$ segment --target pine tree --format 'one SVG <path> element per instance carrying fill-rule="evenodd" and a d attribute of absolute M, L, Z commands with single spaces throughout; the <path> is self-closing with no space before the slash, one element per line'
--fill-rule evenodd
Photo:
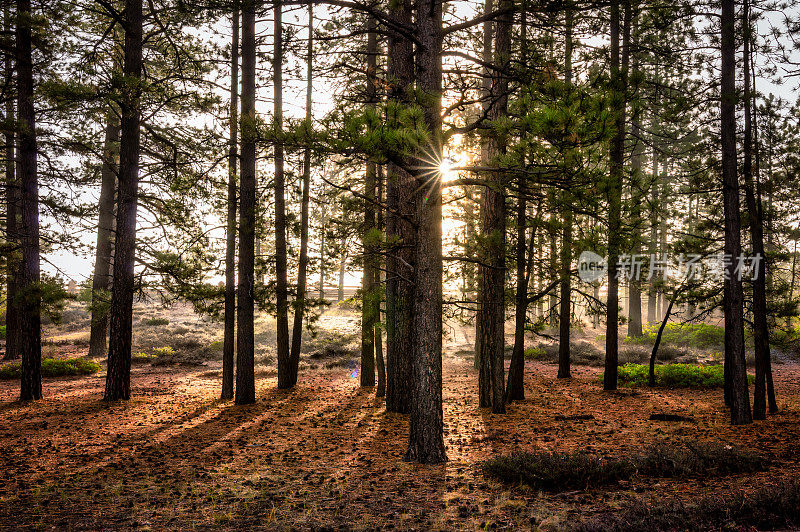
<path fill-rule="evenodd" d="M 123 77 L 125 84 L 120 102 L 121 125 L 120 142 L 120 156 L 113 270 L 113 283 L 110 313 L 110 337 L 108 357 L 108 367 L 104 399 L 109 401 L 130 399 L 130 381 L 132 326 L 132 310 L 134 291 L 134 267 L 135 263 L 140 144 L 140 79 L 142 74 L 143 20 L 142 0 L 126 0 L 124 12 L 125 43 L 124 48 Z"/>

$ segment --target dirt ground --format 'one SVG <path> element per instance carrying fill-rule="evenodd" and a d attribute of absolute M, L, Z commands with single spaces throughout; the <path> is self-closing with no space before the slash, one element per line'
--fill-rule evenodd
<path fill-rule="evenodd" d="M 598 381 L 599 368 L 577 367 L 571 380 L 557 380 L 555 365 L 533 361 L 526 363 L 526 400 L 510 406 L 507 415 L 495 415 L 477 405 L 477 374 L 470 359 L 449 354 L 444 361 L 444 418 L 448 463 L 435 467 L 403 462 L 408 427 L 405 416 L 387 413 L 372 389 L 360 389 L 356 371 L 346 365 L 326 369 L 307 360 L 295 390 L 277 391 L 274 370 L 262 369 L 257 376 L 257 404 L 243 407 L 220 401 L 219 366 L 134 365 L 130 402 L 111 404 L 101 402 L 105 371 L 86 377 L 44 379 L 44 400 L 28 404 L 18 403 L 18 382 L 0 380 L 0 528 L 87 529 L 287 528 L 362 529 L 440 529 L 527 528 L 557 529 L 573 521 L 625 506 L 635 500 L 693 499 L 699 496 L 745 490 L 797 476 L 800 471 L 800 365 L 784 363 L 773 368 L 781 413 L 746 427 L 730 427 L 719 390 L 624 390 L 604 393 Z M 756 450 L 772 461 L 769 471 L 700 480 L 636 479 L 609 487 L 552 494 L 486 480 L 480 469 L 481 460 L 517 449 L 582 450 L 609 457 L 623 457 L 656 442 L 723 441 Z M 649 421 L 650 414 L 663 412 L 692 417 L 688 422 Z M 451 335 L 450 354 L 470 339 Z M 562 420 L 557 415 L 593 414 L 591 420 Z"/>

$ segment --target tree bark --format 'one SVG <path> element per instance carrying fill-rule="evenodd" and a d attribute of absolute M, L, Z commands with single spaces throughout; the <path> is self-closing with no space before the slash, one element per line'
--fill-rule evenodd
<path fill-rule="evenodd" d="M 606 350 L 604 380 L 604 390 L 613 390 L 617 388 L 618 363 L 619 281 L 617 265 L 621 243 L 621 200 L 624 157 L 626 73 L 620 60 L 620 3 L 616 0 L 611 3 L 611 79 L 614 102 L 615 126 L 614 135 L 611 142 L 608 196 L 609 201 L 608 240 L 608 284 Z M 629 4 L 625 0 L 626 21 L 629 20 Z M 627 49 L 627 43 L 623 42 L 623 47 Z M 623 28 L 624 34 L 629 33 Z"/>
<path fill-rule="evenodd" d="M 375 161 L 368 161 L 366 165 L 364 195 L 364 221 L 362 231 L 363 265 L 362 288 L 362 308 L 361 365 L 360 382 L 361 386 L 370 387 L 375 385 L 375 335 L 376 311 L 375 300 L 376 296 L 375 279 L 376 266 L 375 261 L 377 256 L 375 228 L 375 209 L 374 204 L 376 191 L 377 167 Z M 377 22 L 371 16 L 368 21 L 366 93 L 368 107 L 374 109 L 377 102 L 376 70 L 377 66 Z"/>
<path fill-rule="evenodd" d="M 753 125 L 752 114 L 754 110 L 753 100 L 754 95 L 751 91 L 750 48 L 751 33 L 749 11 L 749 1 L 745 0 L 743 4 L 744 45 L 743 54 L 744 98 L 744 137 L 743 148 L 744 152 L 743 173 L 753 255 L 760 258 L 759 268 L 752 281 L 753 295 L 753 329 L 756 378 L 753 405 L 753 419 L 766 419 L 767 405 L 767 387 L 768 375 L 771 375 L 771 359 L 769 341 L 769 328 L 767 318 L 766 281 L 766 256 L 764 246 L 763 221 L 763 208 L 760 198 L 756 198 L 753 175 Z M 774 413 L 777 409 L 773 388 L 770 395 L 770 411 Z"/>
<path fill-rule="evenodd" d="M 742 284 L 735 270 L 737 258 L 741 255 L 739 184 L 737 174 L 736 120 L 735 113 L 736 96 L 735 77 L 735 0 L 722 0 L 721 31 L 721 104 L 720 108 L 723 193 L 723 200 L 725 223 L 725 240 L 724 251 L 732 260 L 726 267 L 728 278 L 724 283 L 725 357 L 726 386 L 729 390 L 729 401 L 731 412 L 731 423 L 735 425 L 751 423 L 752 419 L 747 381 L 744 349 Z"/>
<path fill-rule="evenodd" d="M 7 259 L 6 326 L 6 350 L 4 360 L 15 360 L 20 357 L 19 348 L 19 338 L 21 333 L 17 297 L 20 244 L 19 240 L 20 210 L 20 185 L 17 179 L 16 170 L 15 135 L 13 128 L 8 127 L 5 136 L 5 168 L 6 230 L 6 241 L 10 248 Z M 7 55 L 5 59 L 5 73 L 6 81 L 9 85 L 13 83 L 13 65 L 11 57 Z M 7 98 L 5 106 L 5 118 L 10 124 L 14 122 L 14 103 L 12 98 Z M 11 29 L 10 14 L 8 8 L 4 12 L 6 30 L 10 33 Z"/>
<path fill-rule="evenodd" d="M 94 272 L 92 282 L 91 322 L 89 356 L 98 357 L 105 355 L 107 347 L 107 335 L 109 319 L 108 312 L 109 296 L 112 283 L 112 258 L 114 235 L 114 202 L 118 168 L 116 159 L 119 152 L 120 125 L 113 110 L 108 111 L 101 171 L 101 187 L 99 201 L 99 213 Z"/>
<path fill-rule="evenodd" d="M 235 0 L 232 17 L 231 64 L 230 109 L 229 116 L 229 134 L 226 237 L 225 274 L 224 323 L 222 379 L 221 400 L 233 399 L 234 394 L 234 364 L 236 320 L 236 236 L 237 196 L 238 122 L 239 62 L 239 23 L 240 15 L 238 1 Z"/>
<path fill-rule="evenodd" d="M 524 400 L 524 352 L 525 326 L 528 302 L 528 279 L 526 273 L 526 219 L 527 203 L 526 199 L 527 189 L 525 178 L 521 172 L 517 183 L 519 196 L 517 206 L 516 279 L 515 304 L 515 337 L 506 389 L 506 402 L 517 400 Z"/>
<path fill-rule="evenodd" d="M 41 399 L 42 395 L 41 384 L 41 328 L 40 317 L 41 297 L 38 286 L 40 278 L 38 184 L 37 161 L 37 140 L 35 126 L 32 44 L 30 21 L 32 14 L 30 0 L 17 0 L 16 57 L 17 61 L 17 121 L 19 141 L 18 148 L 21 220 L 18 227 L 21 250 L 21 261 L 17 274 L 19 295 L 19 350 L 22 358 L 21 373 L 21 400 Z"/>
<path fill-rule="evenodd" d="M 491 375 L 491 405 L 494 413 L 505 413 L 505 392 L 504 365 L 505 343 L 505 247 L 506 237 L 505 173 L 499 168 L 486 177 L 492 181 L 486 188 L 483 215 L 483 232 L 486 243 L 483 272 L 483 289 L 481 300 L 483 339 L 481 343 L 481 357 L 483 364 L 489 363 Z M 507 114 L 508 100 L 508 80 L 506 72 L 510 56 L 512 15 L 507 13 L 497 19 L 496 26 L 494 62 L 496 67 L 492 72 L 491 103 L 488 118 L 494 121 L 500 120 Z M 495 131 L 488 139 L 488 153 L 490 165 L 499 165 L 498 158 L 505 154 L 507 141 L 504 134 Z M 500 9 L 510 9 L 510 1 L 501 0 Z"/>
<path fill-rule="evenodd" d="M 415 220 L 417 235 L 414 248 L 416 274 L 415 278 L 413 324 L 414 328 L 412 364 L 413 370 L 413 398 L 409 420 L 409 446 L 404 458 L 426 464 L 439 463 L 447 460 L 443 438 L 442 369 L 442 218 L 441 179 L 432 179 L 429 172 L 417 170 L 415 177 Z M 441 115 L 442 71 L 441 64 L 442 36 L 442 3 L 438 0 L 420 0 L 417 4 L 417 76 L 419 89 L 422 93 L 422 106 L 426 126 L 431 135 L 432 147 L 437 160 L 441 160 L 442 148 Z M 424 160 L 417 160 L 416 169 L 424 168 Z"/>
<path fill-rule="evenodd" d="M 656 383 L 655 370 L 655 364 L 659 347 L 661 342 L 662 336 L 671 314 L 674 303 L 677 299 L 682 289 L 678 287 L 673 295 L 673 297 L 669 302 L 661 324 L 658 330 L 657 334 L 651 354 L 649 362 L 649 386 L 654 387 Z"/>
<path fill-rule="evenodd" d="M 415 235 L 412 223 L 414 181 L 408 171 L 398 164 L 388 163 L 387 168 L 387 237 L 386 280 L 387 300 L 386 304 L 387 340 L 386 360 L 387 372 L 386 407 L 390 411 L 409 414 L 413 387 L 412 354 L 413 314 L 414 288 L 413 284 Z M 409 38 L 397 32 L 392 32 L 389 36 L 388 71 L 389 87 L 389 99 L 404 106 L 409 104 L 409 91 L 414 81 L 413 44 Z M 390 3 L 389 11 L 398 22 L 408 25 L 412 23 L 412 1 L 400 0 Z"/>
<path fill-rule="evenodd" d="M 141 91 L 139 84 L 142 72 L 143 24 L 142 0 L 125 0 L 125 38 L 123 71 L 125 86 L 120 104 L 121 118 L 120 159 L 118 183 L 118 199 L 116 225 L 113 285 L 110 313 L 110 337 L 104 400 L 128 400 L 130 396 L 130 377 L 132 330 L 132 308 L 134 292 L 134 269 L 135 263 L 140 144 L 140 101 Z"/>
<path fill-rule="evenodd" d="M 567 378 L 571 377 L 570 358 L 571 300 L 571 277 L 572 245 L 572 209 L 569 198 L 572 151 L 567 149 L 565 155 L 564 167 L 565 171 L 565 189 L 562 193 L 562 213 L 563 219 L 561 257 L 560 308 L 559 319 L 559 361 L 558 378 Z M 569 91 L 572 85 L 572 49 L 573 13 L 572 8 L 568 5 L 566 14 L 565 35 L 565 83 Z"/>
<path fill-rule="evenodd" d="M 281 137 L 283 130 L 283 113 L 282 109 L 283 91 L 283 51 L 282 18 L 282 0 L 273 0 L 274 20 L 273 72 L 274 78 L 274 133 L 276 140 L 274 148 L 275 168 L 274 182 L 275 220 L 275 255 L 276 294 L 277 357 L 278 365 L 278 389 L 284 389 L 293 387 L 291 366 L 288 327 L 288 290 L 287 267 L 286 218 L 285 193 L 284 158 L 283 141 Z"/>
<path fill-rule="evenodd" d="M 241 140 L 239 211 L 239 248 L 237 306 L 236 377 L 235 404 L 255 403 L 254 352 L 254 268 L 255 246 L 256 190 L 256 140 L 257 136 L 255 110 L 256 68 L 255 9 L 254 0 L 244 0 L 242 7 L 242 45 L 241 49 L 242 61 L 241 114 L 240 118 Z"/>
<path fill-rule="evenodd" d="M 319 293 L 318 298 L 322 304 L 325 298 L 324 288 L 326 268 L 325 241 L 326 220 L 327 214 L 327 204 L 324 199 L 322 201 L 320 219 L 320 249 L 319 256 L 320 254 L 319 279 Z M 323 191 L 320 196 L 324 196 L 324 182 L 323 185 Z"/>
<path fill-rule="evenodd" d="M 631 183 L 630 187 L 631 203 L 631 215 L 634 228 L 632 238 L 632 255 L 635 256 L 641 253 L 641 239 L 639 231 L 642 227 L 640 196 L 643 149 L 641 139 L 641 105 L 633 105 L 633 113 L 631 119 L 631 142 L 633 143 L 631 159 Z M 628 336 L 632 338 L 642 337 L 641 287 L 637 272 L 633 271 L 628 282 L 629 287 L 628 294 Z M 638 32 L 634 30 L 636 40 L 633 45 L 634 51 L 632 58 L 633 65 L 632 69 L 634 82 L 639 84 L 639 51 Z M 634 87 L 633 93 L 638 99 L 638 87 Z M 635 18 L 633 24 L 638 25 Z"/>
<path fill-rule="evenodd" d="M 651 259 L 659 252 L 658 232 L 659 228 L 659 218 L 661 214 L 659 192 L 659 168 L 658 137 L 659 115 L 660 111 L 658 87 L 656 87 L 654 97 L 654 108 L 651 120 L 652 138 L 652 181 L 650 185 L 651 222 L 648 246 Z M 647 316 L 647 323 L 651 324 L 658 320 L 658 309 L 657 305 L 658 295 L 658 276 L 650 271 L 649 278 Z M 657 83 L 660 82 L 658 66 L 656 67 L 654 77 Z"/>
<path fill-rule="evenodd" d="M 340 257 L 338 282 L 337 301 L 344 301 L 344 280 L 346 267 L 346 263 L 348 255 L 347 248 L 347 240 L 346 236 L 342 236 L 340 240 L 341 253 Z"/>
<path fill-rule="evenodd" d="M 486 407 L 491 406 L 491 374 L 489 361 L 482 359 L 482 345 L 484 335 L 482 302 L 484 290 L 483 266 L 479 264 L 477 274 L 477 290 L 475 324 L 474 367 L 479 371 L 479 407 Z M 481 72 L 481 105 L 483 115 L 488 116 L 491 100 L 491 90 L 492 80 L 489 67 L 492 63 L 493 37 L 494 20 L 488 19 L 483 22 L 482 33 L 482 59 L 484 63 Z M 488 167 L 490 163 L 488 136 L 485 132 L 480 135 L 480 153 L 482 166 Z M 479 216 L 482 224 L 484 216 L 484 210 L 486 190 L 483 186 L 480 191 Z M 484 14 L 490 14 L 493 10 L 494 0 L 484 0 Z"/>
<path fill-rule="evenodd" d="M 307 281 L 309 215 L 311 166 L 311 142 L 309 142 L 304 151 L 303 173 L 302 182 L 300 251 L 298 268 L 297 291 L 295 300 L 290 358 L 291 384 L 296 386 L 299 366 Z M 305 118 L 307 130 L 310 138 L 312 128 L 313 60 L 313 2 L 308 3 L 308 27 L 307 56 L 306 113 Z"/>
<path fill-rule="evenodd" d="M 374 326 L 375 357 L 378 379 L 376 393 L 376 397 L 385 397 L 386 393 L 386 370 L 383 352 L 383 345 L 381 317 L 381 292 L 382 278 L 380 254 L 376 259 L 376 267 L 374 270 L 375 279 L 374 284 L 378 293 L 374 303 L 376 320 Z M 384 220 L 382 211 L 384 174 L 382 166 L 378 166 L 377 179 L 377 200 L 378 204 L 376 222 L 376 227 L 380 235 L 384 231 Z"/>

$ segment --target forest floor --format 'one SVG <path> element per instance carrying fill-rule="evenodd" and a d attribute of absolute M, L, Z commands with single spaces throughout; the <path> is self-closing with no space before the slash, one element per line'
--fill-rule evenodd
<path fill-rule="evenodd" d="M 372 389 L 360 388 L 354 360 L 325 350 L 325 330 L 333 344 L 359 326 L 356 315 L 343 311 L 327 313 L 318 323 L 324 334 L 308 343 L 319 350 L 305 354 L 297 388 L 279 392 L 269 350 L 264 351 L 257 375 L 257 403 L 246 407 L 220 401 L 220 370 L 216 360 L 133 365 L 131 401 L 111 404 L 101 401 L 106 371 L 88 376 L 44 379 L 44 399 L 28 404 L 19 403 L 17 381 L 0 381 L 0 528 L 85 529 L 287 528 L 448 530 L 494 528 L 557 529 L 641 502 L 657 505 L 676 499 L 686 501 L 749 490 L 800 476 L 800 364 L 788 360 L 774 367 L 780 413 L 751 425 L 731 428 L 720 390 L 669 390 L 627 389 L 604 393 L 599 382 L 600 367 L 576 366 L 571 380 L 555 380 L 556 365 L 540 361 L 526 362 L 526 400 L 512 404 L 504 416 L 477 407 L 477 374 L 465 353 L 470 341 L 466 329 L 451 328 L 444 364 L 444 418 L 448 463 L 427 467 L 403 461 L 408 427 L 406 416 L 388 413 Z M 518 450 L 580 450 L 610 458 L 632 455 L 651 445 L 687 442 L 724 442 L 756 451 L 771 461 L 768 469 L 759 473 L 692 479 L 633 478 L 610 486 L 553 493 L 502 484 L 485 478 L 480 465 L 484 459 Z M 85 355 L 83 323 L 50 329 L 48 347 L 51 356 Z M 174 331 L 177 326 L 200 331 L 199 321 L 172 313 L 172 325 L 153 326 L 153 335 L 138 334 L 138 345 L 189 341 Z M 692 420 L 680 422 L 650 421 L 652 413 L 680 414 Z M 592 419 L 568 419 L 577 415 L 591 415 Z M 146 310 L 139 319 L 152 319 Z"/>

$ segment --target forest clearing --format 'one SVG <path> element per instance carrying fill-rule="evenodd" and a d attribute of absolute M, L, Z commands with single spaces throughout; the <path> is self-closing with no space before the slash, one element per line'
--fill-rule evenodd
<path fill-rule="evenodd" d="M 613 393 L 603 392 L 598 364 L 575 366 L 572 380 L 555 379 L 556 363 L 531 359 L 526 364 L 526 398 L 501 416 L 480 408 L 472 390 L 477 376 L 468 346 L 472 331 L 454 323 L 444 349 L 444 436 L 449 462 L 438 466 L 422 466 L 403 461 L 409 423 L 404 415 L 387 412 L 370 388 L 361 388 L 357 377 L 359 316 L 351 308 L 334 306 L 319 319 L 319 337 L 301 360 L 303 383 L 291 390 L 277 390 L 275 356 L 265 355 L 257 366 L 256 403 L 243 409 L 219 400 L 221 367 L 220 350 L 162 361 L 140 359 L 131 372 L 133 400 L 119 404 L 101 402 L 105 373 L 44 379 L 44 399 L 29 407 L 16 402 L 15 381 L 0 380 L 3 488 L 0 494 L 0 522 L 18 527 L 73 529 L 125 528 L 138 529 L 238 528 L 397 529 L 512 529 L 540 527 L 544 530 L 599 526 L 597 520 L 643 503 L 659 507 L 706 498 L 732 500 L 796 480 L 800 474 L 800 362 L 789 356 L 774 366 L 776 392 L 781 397 L 780 414 L 745 430 L 729 427 L 718 389 L 623 388 Z M 493 457 L 521 451 L 581 452 L 611 460 L 658 448 L 667 453 L 687 445 L 727 445 L 760 455 L 768 463 L 754 471 L 731 473 L 710 470 L 666 479 L 635 473 L 608 485 L 542 491 L 517 482 L 505 483 L 483 473 L 482 463 Z M 221 336 L 220 325 L 196 317 L 186 305 L 159 311 L 136 305 L 144 333 L 135 340 L 136 350 L 162 344 L 186 351 L 196 338 L 211 343 Z M 79 323 L 48 329 L 52 357 L 85 356 L 88 330 Z M 683 416 L 681 421 L 650 420 L 653 413 Z M 274 328 L 274 319 L 257 320 L 262 335 Z M 162 325 L 143 325 L 149 318 L 170 322 Z M 749 515 L 751 524 L 766 515 Z M 596 343 L 590 328 L 586 338 Z"/>
<path fill-rule="evenodd" d="M 600 531 L 800 529 L 800 3 L 791 0 L 0 0 L 0 509 L 0 529 L 533 530 Z"/>

